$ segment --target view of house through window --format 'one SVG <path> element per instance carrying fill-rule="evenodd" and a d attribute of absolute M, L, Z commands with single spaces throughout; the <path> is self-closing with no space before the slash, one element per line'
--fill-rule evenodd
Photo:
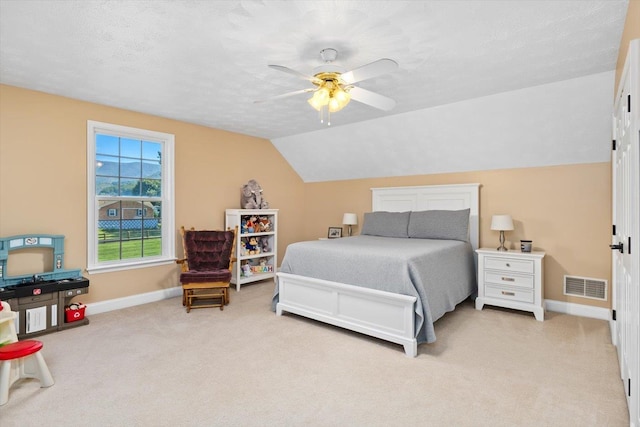
<path fill-rule="evenodd" d="M 92 164 L 93 168 L 92 184 L 94 201 L 92 243 L 95 252 L 90 258 L 89 265 L 112 264 L 126 260 L 130 261 L 172 255 L 172 245 L 165 245 L 163 241 L 167 236 L 165 216 L 164 205 L 167 201 L 164 188 L 170 188 L 165 181 L 172 178 L 170 170 L 163 164 L 168 154 L 172 155 L 172 146 L 166 141 L 150 138 L 146 139 L 143 130 L 139 137 L 135 137 L 129 132 L 118 133 L 118 127 L 105 124 L 105 129 L 93 128 Z M 172 218 L 168 225 L 173 226 Z"/>
<path fill-rule="evenodd" d="M 161 163 L 162 155 L 162 143 L 118 137 L 110 135 L 96 134 L 96 192 L 99 207 L 98 230 L 98 261 L 105 261 L 161 255 L 161 229 L 162 221 L 161 210 L 162 204 L 160 200 L 162 175 Z"/>

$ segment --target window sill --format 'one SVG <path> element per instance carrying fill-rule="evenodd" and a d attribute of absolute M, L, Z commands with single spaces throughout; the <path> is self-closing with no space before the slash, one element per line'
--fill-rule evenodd
<path fill-rule="evenodd" d="M 86 271 L 90 274 L 95 274 L 112 272 L 135 269 L 160 266 L 161 265 L 175 264 L 176 258 L 157 258 L 141 261 L 135 261 L 112 264 L 104 264 L 87 267 Z"/>

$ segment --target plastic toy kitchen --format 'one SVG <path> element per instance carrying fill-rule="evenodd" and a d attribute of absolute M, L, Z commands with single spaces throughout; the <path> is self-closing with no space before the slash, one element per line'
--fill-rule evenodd
<path fill-rule="evenodd" d="M 0 300 L 7 302 L 13 311 L 18 313 L 16 320 L 16 330 L 19 339 L 88 324 L 89 320 L 84 317 L 84 305 L 70 302 L 74 297 L 88 293 L 89 281 L 81 275 L 79 269 L 64 269 L 64 235 L 34 234 L 32 235 L 22 235 L 0 238 Z M 38 259 L 43 261 L 34 264 L 42 264 L 36 273 L 8 275 L 11 256 L 26 253 L 33 256 L 26 259 Z"/>

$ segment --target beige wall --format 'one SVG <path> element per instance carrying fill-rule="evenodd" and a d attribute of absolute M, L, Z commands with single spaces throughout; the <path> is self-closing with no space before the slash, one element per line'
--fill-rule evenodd
<path fill-rule="evenodd" d="M 302 227 L 301 211 L 305 185 L 269 141 L 176 121 L 41 93 L 0 84 L 0 236 L 40 233 L 65 235 L 65 268 L 86 268 L 87 239 L 86 232 L 86 120 L 93 120 L 175 134 L 175 154 L 176 226 L 184 225 L 199 228 L 224 228 L 224 209 L 240 207 L 240 187 L 253 177 L 263 186 L 265 199 L 275 208 L 280 208 L 279 253 L 281 257 L 287 244 L 297 239 Z M 178 286 L 178 266 L 170 265 L 111 273 L 84 275 L 91 279 L 90 292 L 81 302 L 95 302 Z M 33 257 L 21 257 L 27 262 L 33 262 Z M 183 254 L 179 243 L 176 256 Z"/>
<path fill-rule="evenodd" d="M 621 40 L 617 62 L 615 86 L 617 88 L 624 65 L 626 58 L 629 42 L 633 39 L 640 38 L 640 0 L 630 0 L 628 6 L 627 14 Z"/>
<path fill-rule="evenodd" d="M 536 249 L 545 251 L 545 298 L 560 301 L 572 302 L 609 308 L 609 301 L 605 302 L 565 296 L 562 289 L 563 278 L 565 274 L 610 280 L 610 204 L 611 184 L 609 163 L 577 165 L 415 176 L 306 184 L 304 217 L 308 225 L 303 236 L 305 240 L 326 236 L 328 226 L 341 226 L 343 212 L 356 212 L 360 224 L 364 213 L 371 210 L 371 188 L 393 186 L 480 183 L 480 246 L 497 247 L 499 243 L 499 233 L 490 230 L 491 215 L 504 213 L 511 214 L 514 220 L 515 231 L 506 233 L 507 241 L 511 248 L 519 248 L 519 239 L 532 239 Z M 353 233 L 359 233 L 359 225 Z"/>
<path fill-rule="evenodd" d="M 224 208 L 238 206 L 241 185 L 253 177 L 260 182 L 272 207 L 280 209 L 279 254 L 281 258 L 288 243 L 326 236 L 328 226 L 340 226 L 343 212 L 357 212 L 361 223 L 363 212 L 370 211 L 372 187 L 475 182 L 481 183 L 481 246 L 497 246 L 498 235 L 488 228 L 493 213 L 511 213 L 516 221 L 516 230 L 506 235 L 513 248 L 522 237 L 532 239 L 536 248 L 547 251 L 545 281 L 546 298 L 608 307 L 609 303 L 565 297 L 562 293 L 563 274 L 609 279 L 610 275 L 610 163 L 359 180 L 304 184 L 271 144 L 265 140 L 8 86 L 0 87 L 0 236 L 34 233 L 65 234 L 66 268 L 86 268 L 86 119 L 95 120 L 171 133 L 176 135 L 176 224 L 204 228 L 223 228 Z M 121 272 L 87 275 L 91 281 L 90 294 L 82 301 L 88 303 L 173 287 L 178 284 L 176 266 L 163 266 Z"/>

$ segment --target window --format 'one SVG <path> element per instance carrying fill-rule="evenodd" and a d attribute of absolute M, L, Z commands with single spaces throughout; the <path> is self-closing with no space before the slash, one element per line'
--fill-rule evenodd
<path fill-rule="evenodd" d="M 174 135 L 92 121 L 87 122 L 88 200 L 88 271 L 92 273 L 150 266 L 174 262 L 175 247 L 174 206 Z"/>

